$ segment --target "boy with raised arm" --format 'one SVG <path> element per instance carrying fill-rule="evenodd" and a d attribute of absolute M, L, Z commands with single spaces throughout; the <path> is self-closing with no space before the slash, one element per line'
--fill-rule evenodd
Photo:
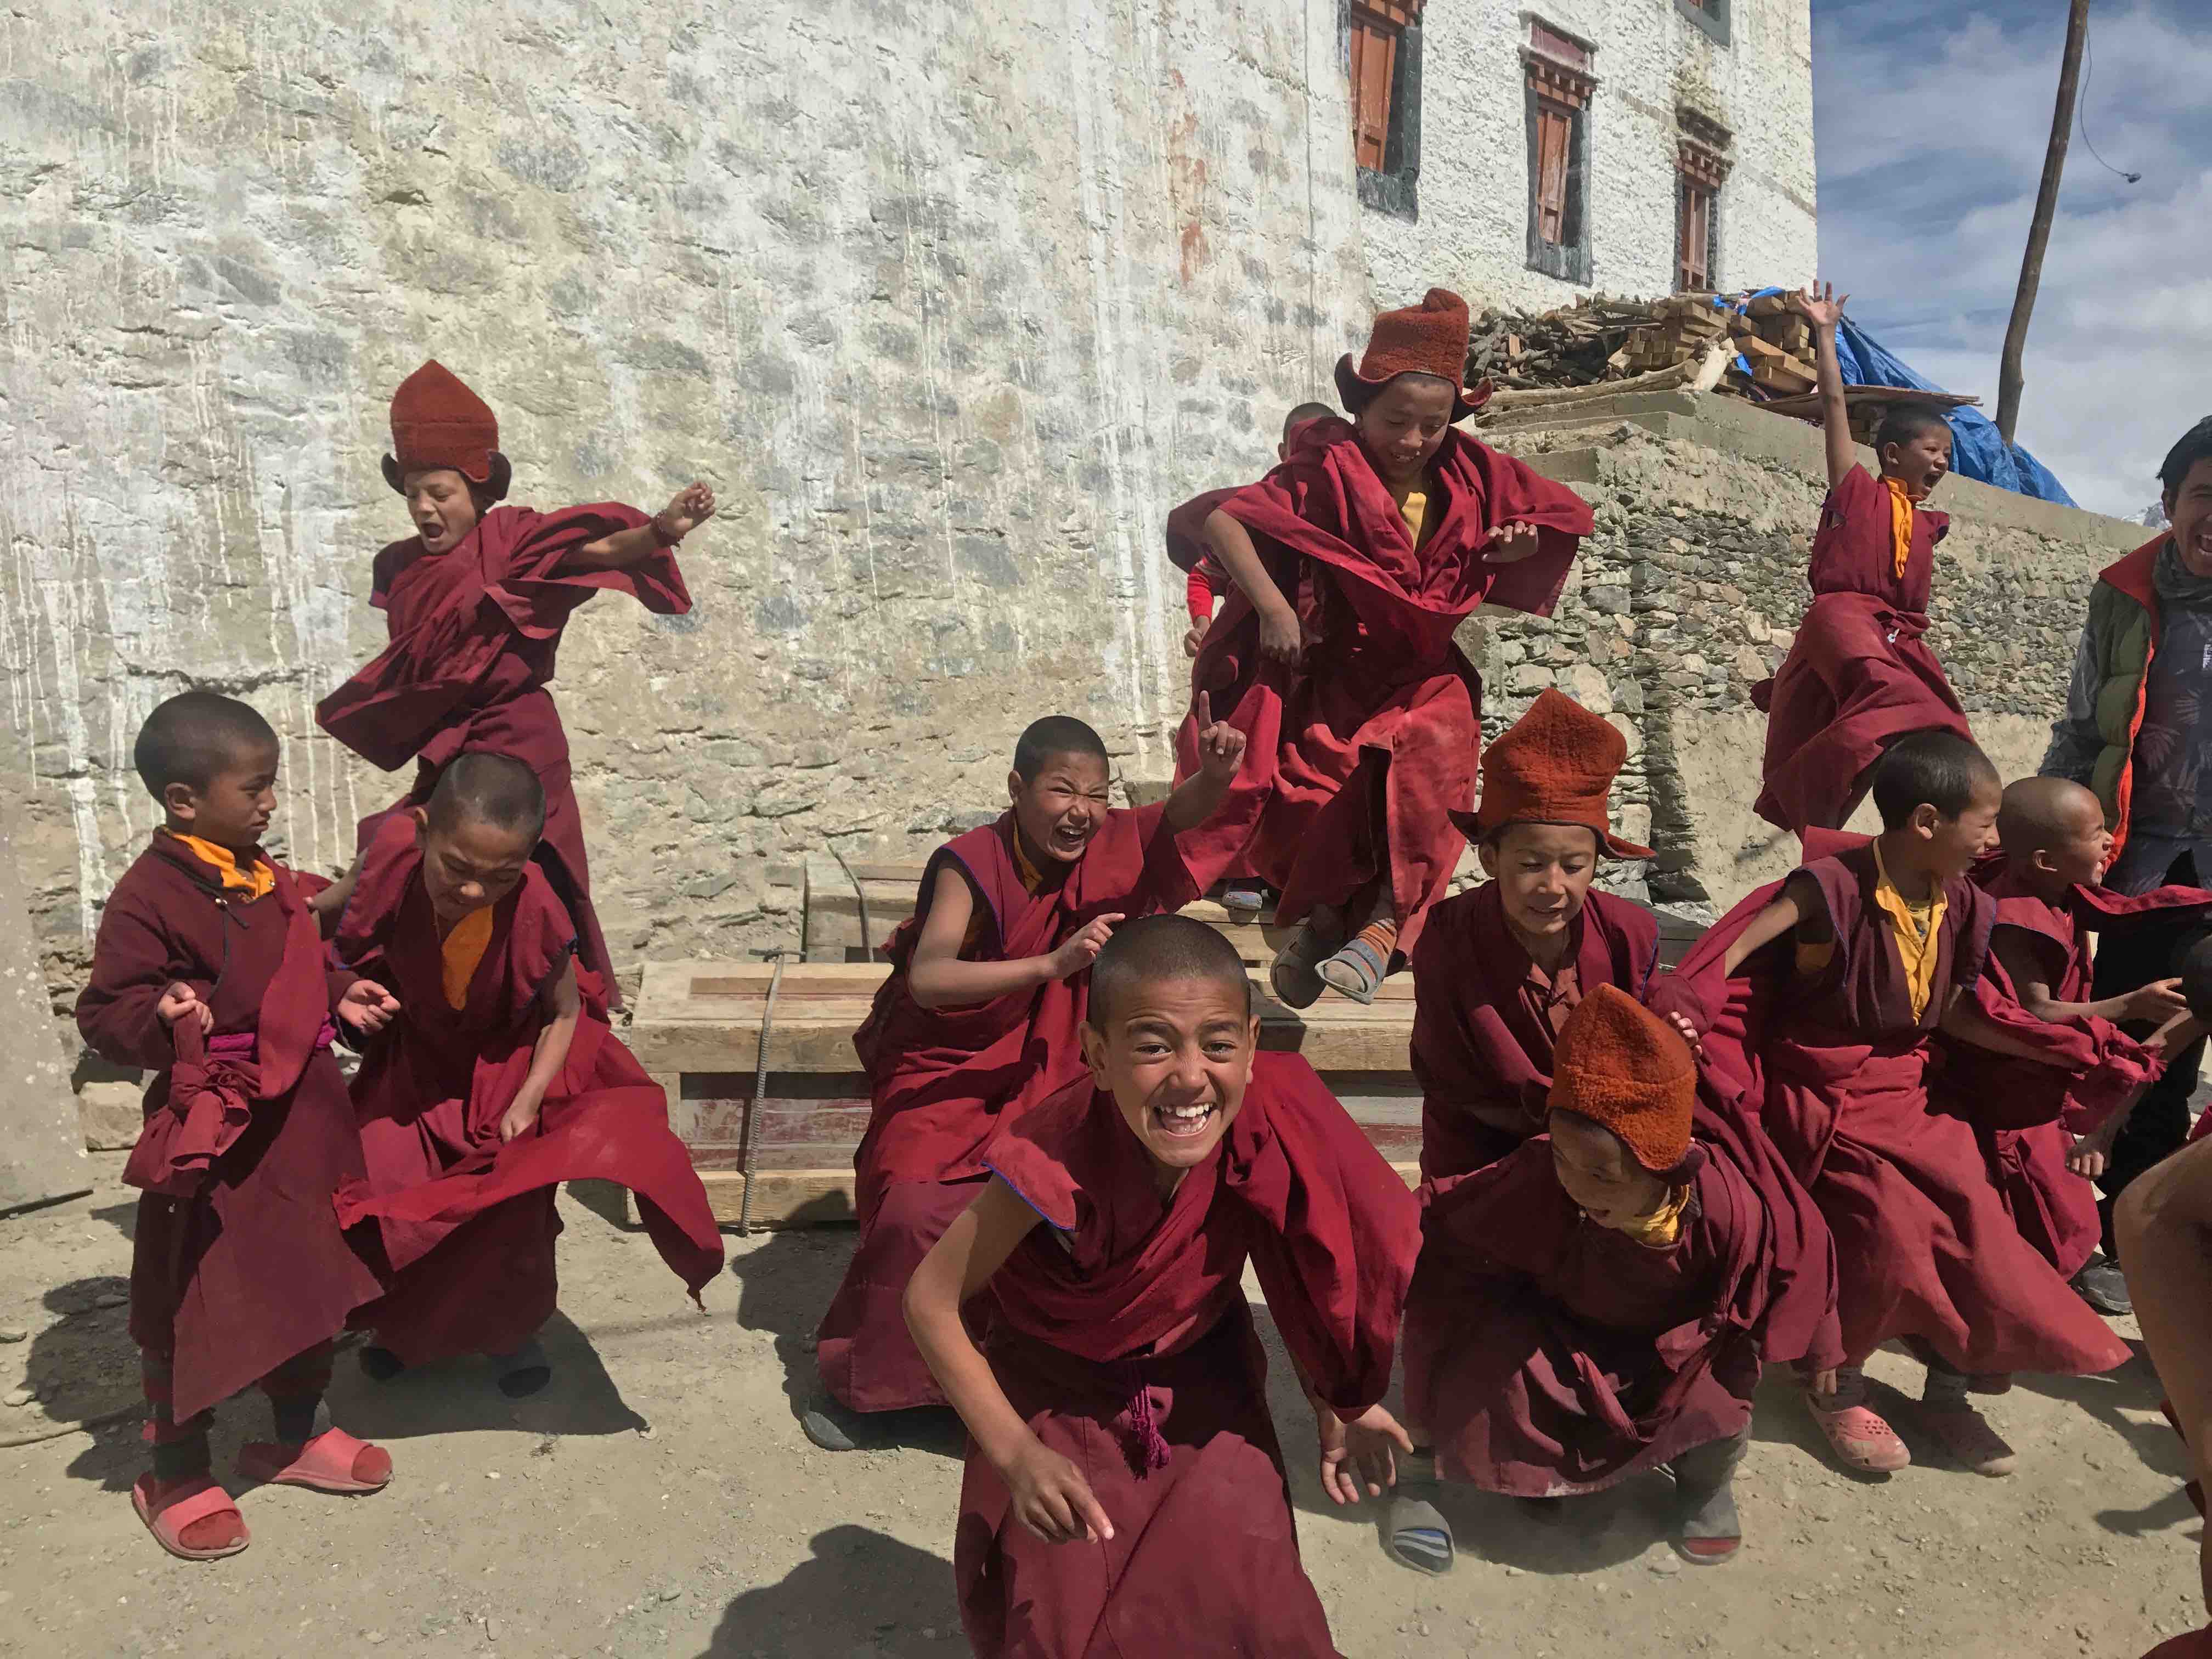
<path fill-rule="evenodd" d="M 1032 723 L 1018 738 L 1007 784 L 1011 807 L 994 823 L 959 836 L 933 855 L 921 882 L 916 910 L 886 947 L 892 969 L 853 1042 L 871 1082 L 871 1121 L 854 1158 L 860 1239 L 817 1333 L 817 1366 L 830 1399 L 802 1414 L 804 1431 L 825 1449 L 848 1449 L 889 1430 L 866 1425 L 860 1416 L 945 1403 L 907 1331 L 898 1303 L 914 1268 L 985 1179 L 981 1152 L 1006 1109 L 1050 1093 L 1077 1073 L 1089 967 L 1123 918 L 1177 908 L 1200 897 L 1218 872 L 1188 852 L 1192 832 L 1229 803 L 1246 746 L 1243 732 L 1208 715 L 1200 770 L 1164 802 L 1133 811 L 1111 808 L 1108 756 L 1098 735 L 1081 720 L 1056 714 Z M 1241 791 L 1229 811 L 1249 815 L 1255 799 Z"/>
<path fill-rule="evenodd" d="M 1800 290 L 1792 300 L 1814 326 L 1829 488 L 1813 545 L 1808 577 L 1814 594 L 1780 670 L 1752 690 L 1753 702 L 1768 715 L 1761 792 L 1754 808 L 1766 821 L 1802 837 L 1808 829 L 1839 830 L 1867 793 L 1870 769 L 1887 745 L 1909 732 L 1935 729 L 1972 737 L 1964 711 L 1932 651 L 1923 643 L 1936 547 L 1948 531 L 1948 515 L 1919 507 L 1949 471 L 1953 440 L 1948 422 L 1930 407 L 1893 404 L 1877 429 L 1875 446 L 1881 476 L 1872 477 L 1857 460 L 1834 342 L 1845 301 L 1825 286 Z"/>
<path fill-rule="evenodd" d="M 1911 1461 L 1902 1439 L 1868 1404 L 1863 1361 L 1887 1340 L 1901 1340 L 1929 1366 L 1920 1417 L 1958 1462 L 1989 1476 L 2010 1473 L 2015 1457 L 1967 1399 L 1973 1382 L 2022 1370 L 2095 1374 L 2124 1362 L 2129 1351 L 2020 1235 L 1991 1182 L 1972 1127 L 1929 1103 L 1927 1067 L 1937 1030 L 1996 1054 L 2033 1060 L 2039 1052 L 1984 1014 L 1971 991 L 1983 974 L 1996 903 L 1968 878 L 1977 859 L 1992 848 L 2002 794 L 1994 767 L 1972 743 L 1948 732 L 1918 732 L 1893 744 L 1876 765 L 1872 790 L 1885 830 L 1872 841 L 1816 834 L 1809 853 L 1839 848 L 1747 898 L 1706 934 L 1652 994 L 1655 1007 L 1682 1013 L 1702 1036 L 1705 1074 L 1735 1090 L 1735 1113 L 1765 1127 L 1825 1216 L 1834 1240 L 1843 1364 L 1813 1375 L 1808 1406 L 1841 1462 L 1863 1473 L 1889 1473 Z M 1750 1018 L 1723 1029 L 1716 1018 L 1744 1001 L 1731 980 L 1757 1004 Z"/>
<path fill-rule="evenodd" d="M 374 562 L 369 604 L 387 614 L 388 647 L 318 705 L 320 726 L 371 763 L 390 772 L 415 761 L 417 776 L 405 797 L 360 823 L 356 848 L 364 854 L 386 817 L 424 805 L 443 767 L 464 750 L 489 750 L 523 759 L 538 776 L 549 804 L 544 839 L 534 855 L 578 927 L 580 962 L 601 978 L 615 1006 L 621 1000 L 592 899 L 582 824 L 571 781 L 568 739 L 550 689 L 561 638 L 570 615 L 601 590 L 626 592 L 658 615 L 684 615 L 691 605 L 673 550 L 717 510 L 714 491 L 697 483 L 680 491 L 656 516 L 611 501 L 546 513 L 501 505 L 512 480 L 492 410 L 456 376 L 434 360 L 407 377 L 390 408 L 393 450 L 382 462 L 386 482 L 404 499 L 416 534 L 383 548 Z M 331 918 L 341 910 L 360 866 L 319 902 Z"/>
<path fill-rule="evenodd" d="M 1417 1203 L 1302 1059 L 1257 1054 L 1250 982 L 1235 949 L 1204 923 L 1164 915 L 1125 923 L 1097 957 L 1081 1046 L 1088 1073 L 1004 1127 L 984 1158 L 991 1176 L 914 1273 L 903 1302 L 918 1346 L 972 1435 L 954 1549 L 963 1625 L 980 1659 L 1077 1659 L 1108 1650 L 1131 1654 L 1265 1654 L 1271 1659 L 1335 1659 L 1325 1615 L 1300 1564 L 1281 1455 L 1265 1400 L 1265 1364 L 1241 1280 L 1249 1260 L 1317 1411 L 1324 1486 L 1339 1502 L 1382 1492 L 1404 1437 L 1376 1404 L 1388 1387 L 1399 1312 L 1418 1241 Z M 997 1310 L 984 1347 L 972 1340 L 962 1308 L 988 1291 Z"/>

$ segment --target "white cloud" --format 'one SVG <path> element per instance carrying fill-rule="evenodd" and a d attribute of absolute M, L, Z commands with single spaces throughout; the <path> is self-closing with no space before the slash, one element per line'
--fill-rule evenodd
<path fill-rule="evenodd" d="M 1851 293 L 1853 318 L 1929 378 L 1995 405 L 1998 362 L 2045 149 L 2063 29 L 2063 8 L 2028 0 L 1981 0 L 1934 33 L 1920 0 L 1815 0 L 1815 99 L 1820 155 L 1822 275 Z M 2099 165 L 2075 130 L 2027 347 L 2019 437 L 2087 507 L 2132 518 L 2154 497 L 2156 466 L 2173 439 L 2212 407 L 2202 367 L 2212 356 L 2212 120 L 2201 91 L 2212 79 L 2212 42 L 2183 24 L 2182 12 L 2199 0 L 2097 8 L 2084 112 L 2097 149 L 2113 164 L 2146 175 L 2131 187 Z"/>

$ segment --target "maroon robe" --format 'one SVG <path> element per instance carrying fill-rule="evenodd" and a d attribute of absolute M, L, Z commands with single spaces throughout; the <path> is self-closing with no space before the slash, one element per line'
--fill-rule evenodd
<path fill-rule="evenodd" d="M 1455 430 L 1449 434 L 1429 472 L 1428 535 L 1416 550 L 1399 509 L 1346 422 L 1328 418 L 1300 428 L 1285 461 L 1258 483 L 1231 495 L 1219 507 L 1244 526 L 1285 598 L 1296 606 L 1308 645 L 1304 666 L 1292 672 L 1265 666 L 1258 655 L 1259 618 L 1248 595 L 1233 592 L 1209 629 L 1193 671 L 1193 693 L 1209 692 L 1212 708 L 1250 708 L 1256 781 L 1270 789 L 1255 830 L 1225 847 L 1282 892 L 1276 920 L 1294 925 L 1319 903 L 1341 905 L 1379 876 L 1387 878 L 1401 951 L 1411 954 L 1430 906 L 1442 896 L 1466 843 L 1445 813 L 1472 807 L 1480 742 L 1480 677 L 1452 641 L 1455 627 L 1483 603 L 1548 617 L 1593 514 L 1575 493 Z M 1538 551 L 1512 564 L 1492 564 L 1483 556 L 1495 530 L 1515 520 L 1539 527 Z M 1178 734 L 1179 763 L 1187 773 L 1194 762 L 1195 708 Z M 1242 825 L 1220 823 L 1212 833 L 1225 840 Z M 1263 744 L 1261 721 L 1277 735 Z"/>
<path fill-rule="evenodd" d="M 1948 532 L 1948 515 L 1915 508 L 1911 549 L 1903 576 L 1896 574 L 1888 486 L 1856 465 L 1830 490 L 1813 547 L 1808 577 L 1814 595 L 1779 672 L 1752 690 L 1753 702 L 1768 715 L 1762 790 L 1754 808 L 1768 822 L 1802 836 L 1808 828 L 1839 829 L 1864 795 L 1863 777 L 1888 743 L 1913 731 L 1942 730 L 1972 738 L 1965 713 L 1935 655 L 1923 642 L 1936 545 Z"/>
<path fill-rule="evenodd" d="M 685 615 L 691 603 L 671 549 L 621 571 L 563 571 L 562 562 L 590 542 L 649 523 L 646 515 L 621 504 L 604 503 L 546 514 L 516 507 L 495 507 L 451 551 L 430 556 L 416 537 L 386 546 L 374 563 L 370 604 L 388 612 L 388 648 L 319 703 L 316 718 L 325 732 L 387 772 L 417 761 L 414 787 L 395 806 L 362 820 L 356 846 L 365 854 L 386 815 L 427 801 L 443 766 L 465 750 L 490 750 L 522 759 L 536 771 L 548 799 L 544 841 L 536 855 L 580 928 L 581 960 L 606 983 L 614 1006 L 621 1002 L 593 906 L 581 822 L 572 785 L 568 739 L 550 690 L 562 631 L 573 611 L 603 589 L 627 592 L 657 615 Z"/>
<path fill-rule="evenodd" d="M 954 1564 L 964 1627 L 978 1659 L 1091 1659 L 1176 1653 L 1334 1659 L 1319 1598 L 1301 1567 L 1282 1456 L 1265 1400 L 1265 1362 L 1240 1281 L 1249 1258 L 1285 1345 L 1320 1395 L 1346 1417 L 1362 1413 L 1387 1392 L 1399 1316 L 1419 1237 L 1417 1201 L 1300 1057 L 1263 1053 L 1218 1153 L 1162 1199 L 1151 1160 L 1109 1096 L 1082 1078 L 1006 1127 L 988 1153 L 988 1167 L 1043 1217 L 992 1280 L 999 1310 L 986 1351 L 1006 1397 L 1040 1440 L 1080 1467 L 1115 1531 L 1110 1541 L 1044 1545 L 1012 1520 L 1007 1488 L 971 1447 L 963 1480 Z"/>
<path fill-rule="evenodd" d="M 696 1296 L 723 1263 L 721 1243 L 702 1186 L 666 1121 L 665 1097 L 608 1027 L 602 994 L 588 969 L 576 970 L 583 1006 L 564 1066 L 546 1093 L 536 1128 L 502 1145 L 497 1126 L 531 1067 L 533 1045 L 547 1018 L 541 994 L 572 958 L 575 928 L 536 866 L 495 908 L 491 936 L 458 1011 L 444 997 L 441 948 L 411 821 L 390 820 L 372 844 L 337 942 L 341 955 L 398 998 L 403 1012 L 371 1043 L 351 1088 L 367 1162 L 366 1180 L 347 1182 L 337 1206 L 344 1222 L 376 1221 L 396 1279 L 387 1294 L 354 1318 L 409 1365 L 465 1354 L 514 1352 L 553 1315 L 557 1299 L 556 1185 L 566 1180 L 610 1180 L 637 1194 L 641 1218 L 664 1260 Z"/>
<path fill-rule="evenodd" d="M 1788 936 L 1747 960 L 1733 983 L 1720 975 L 1724 952 L 1784 884 L 1756 890 L 1707 933 L 1650 999 L 1658 1012 L 1682 1012 L 1703 1034 L 1702 1075 L 1723 1093 L 1724 1116 L 1761 1122 L 1826 1217 L 1835 1243 L 1842 1348 L 1856 1362 L 1890 1339 L 1917 1339 L 1957 1371 L 2094 1373 L 2123 1363 L 2129 1351 L 2016 1231 L 1991 1182 L 1971 1127 L 1929 1106 L 1926 1073 L 1931 1037 L 1954 988 L 1971 987 L 1982 975 L 1996 902 L 1967 878 L 1947 883 L 1933 988 L 1923 1013 L 1914 1018 L 1893 926 L 1876 906 L 1874 850 L 1863 843 L 1805 866 L 1837 935 L 1828 963 L 1811 975 L 1796 973 Z"/>
<path fill-rule="evenodd" d="M 1758 1188 L 1722 1149 L 1706 1143 L 1676 1243 L 1650 1248 L 1588 1218 L 1559 1184 L 1547 1134 L 1482 1170 L 1424 1184 L 1424 1245 L 1404 1314 L 1407 1418 L 1431 1436 L 1442 1475 L 1524 1498 L 1592 1492 L 1742 1429 L 1749 1419 L 1771 1313 L 1790 1295 L 1823 1295 L 1818 1285 L 1790 1285 L 1772 1273 L 1776 1230 Z"/>
<path fill-rule="evenodd" d="M 1187 862 L 1183 848 L 1197 830 L 1176 837 L 1159 805 L 1112 812 L 1075 865 L 1045 860 L 1035 890 L 1025 885 L 1016 857 L 1013 814 L 958 836 L 934 854 L 921 878 L 915 915 L 895 933 L 886 950 L 893 968 L 853 1042 L 870 1079 L 872 1120 L 855 1156 L 859 1245 L 817 1333 L 817 1368 L 829 1391 L 853 1410 L 879 1411 L 945 1402 L 908 1331 L 901 1304 L 908 1279 L 952 1219 L 974 1200 L 986 1144 L 1009 1105 L 1048 1095 L 1082 1073 L 1077 1033 L 1087 1006 L 1087 973 L 967 1007 L 924 1008 L 911 997 L 907 975 L 942 870 L 956 869 L 969 884 L 974 918 L 963 960 L 1016 960 L 1046 954 L 1095 916 L 1173 911 L 1200 896 L 1213 875 Z"/>
<path fill-rule="evenodd" d="M 1975 991 L 1981 1010 L 2014 1036 L 2045 1051 L 2045 1064 L 1995 1054 L 1947 1038 L 1939 1039 L 1933 1096 L 1944 1109 L 1974 1126 L 1994 1182 L 2024 1237 L 2069 1279 L 2100 1246 L 2102 1228 L 2093 1182 L 2065 1166 L 2075 1137 L 2095 1130 L 2157 1076 L 2159 1068 L 2142 1044 L 2105 1019 L 2043 1022 L 2019 1006 L 2018 990 L 1993 948 L 1990 965 Z M 2054 1000 L 2093 1001 L 2090 931 L 2124 930 L 2138 917 L 2212 907 L 2212 893 L 2176 886 L 2133 896 L 2109 893 L 2100 886 L 2076 886 L 2057 904 L 2045 901 L 2013 878 L 2002 860 L 1993 860 L 1983 884 L 1998 903 L 1992 944 L 2008 939 L 2033 957 Z"/>
<path fill-rule="evenodd" d="M 1599 890 L 1590 890 L 1571 928 L 1566 963 L 1574 969 L 1572 994 L 1544 1010 L 1530 985 L 1531 960 L 1504 920 L 1498 884 L 1492 881 L 1436 905 L 1413 960 L 1417 1006 L 1411 1041 L 1411 1067 L 1423 1091 L 1422 1176 L 1428 1182 L 1466 1174 L 1498 1159 L 1542 1129 L 1547 1109 L 1558 1018 L 1598 984 L 1612 984 L 1641 1000 L 1657 958 L 1657 923 L 1650 911 Z"/>
<path fill-rule="evenodd" d="M 153 1070 L 144 1103 L 148 1124 L 127 1177 L 144 1187 L 134 1233 L 129 1330 L 142 1350 L 173 1358 L 174 1419 L 191 1418 L 342 1330 L 351 1309 L 379 1293 L 378 1279 L 344 1237 L 329 1198 L 340 1182 L 362 1172 L 362 1149 L 330 1042 L 329 1018 L 355 975 L 326 970 L 314 921 L 305 903 L 312 883 L 277 866 L 276 890 L 256 900 L 222 887 L 217 872 L 177 839 L 158 831 L 111 893 L 100 926 L 90 980 L 76 1004 L 77 1024 L 89 1047 L 111 1061 Z M 155 1010 L 167 985 L 187 982 L 215 1017 L 211 1034 L 174 1038 Z"/>

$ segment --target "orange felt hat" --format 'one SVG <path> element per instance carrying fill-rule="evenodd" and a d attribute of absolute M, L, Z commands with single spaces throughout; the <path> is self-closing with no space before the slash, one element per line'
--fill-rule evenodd
<path fill-rule="evenodd" d="M 1429 374 L 1450 382 L 1455 392 L 1454 422 L 1467 418 L 1487 402 L 1492 390 L 1487 379 L 1469 393 L 1463 390 L 1471 326 L 1468 307 L 1459 295 L 1441 288 L 1430 289 L 1419 306 L 1382 313 L 1376 317 L 1363 357 L 1356 369 L 1349 353 L 1337 365 L 1335 378 L 1344 407 L 1354 413 L 1393 379 L 1407 373 Z"/>
<path fill-rule="evenodd" d="M 1553 1110 L 1567 1110 L 1600 1124 L 1621 1140 L 1641 1166 L 1654 1175 L 1680 1182 L 1703 1160 L 1692 1158 L 1692 1126 L 1698 1067 L 1689 1046 L 1679 1033 L 1615 985 L 1600 982 L 1570 1012 L 1556 1043 L 1549 1105 Z"/>
<path fill-rule="evenodd" d="M 498 448 L 498 423 L 492 409 L 457 376 L 435 360 L 430 360 L 404 380 L 391 400 L 390 419 L 393 451 L 384 458 L 383 471 L 388 483 L 397 491 L 407 472 L 451 468 L 488 491 L 495 500 L 505 497 L 511 476 L 508 462 Z"/>
<path fill-rule="evenodd" d="M 1557 690 L 1545 689 L 1519 720 L 1487 748 L 1481 759 L 1482 789 L 1475 813 L 1452 811 L 1447 814 L 1464 835 L 1479 842 L 1514 823 L 1584 825 L 1597 832 L 1602 853 L 1617 859 L 1644 860 L 1655 857 L 1653 849 L 1626 842 L 1612 834 L 1608 812 L 1608 792 L 1626 756 L 1626 741 L 1612 725 Z"/>

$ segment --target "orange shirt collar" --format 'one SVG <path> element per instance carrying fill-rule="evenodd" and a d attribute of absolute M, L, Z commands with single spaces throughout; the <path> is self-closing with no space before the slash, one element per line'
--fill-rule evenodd
<path fill-rule="evenodd" d="M 258 899 L 273 890 L 275 881 L 274 871 L 265 858 L 258 858 L 249 870 L 241 870 L 232 850 L 199 837 L 172 830 L 164 832 L 193 853 L 195 856 L 216 871 L 223 890 L 246 891 L 250 898 Z"/>

